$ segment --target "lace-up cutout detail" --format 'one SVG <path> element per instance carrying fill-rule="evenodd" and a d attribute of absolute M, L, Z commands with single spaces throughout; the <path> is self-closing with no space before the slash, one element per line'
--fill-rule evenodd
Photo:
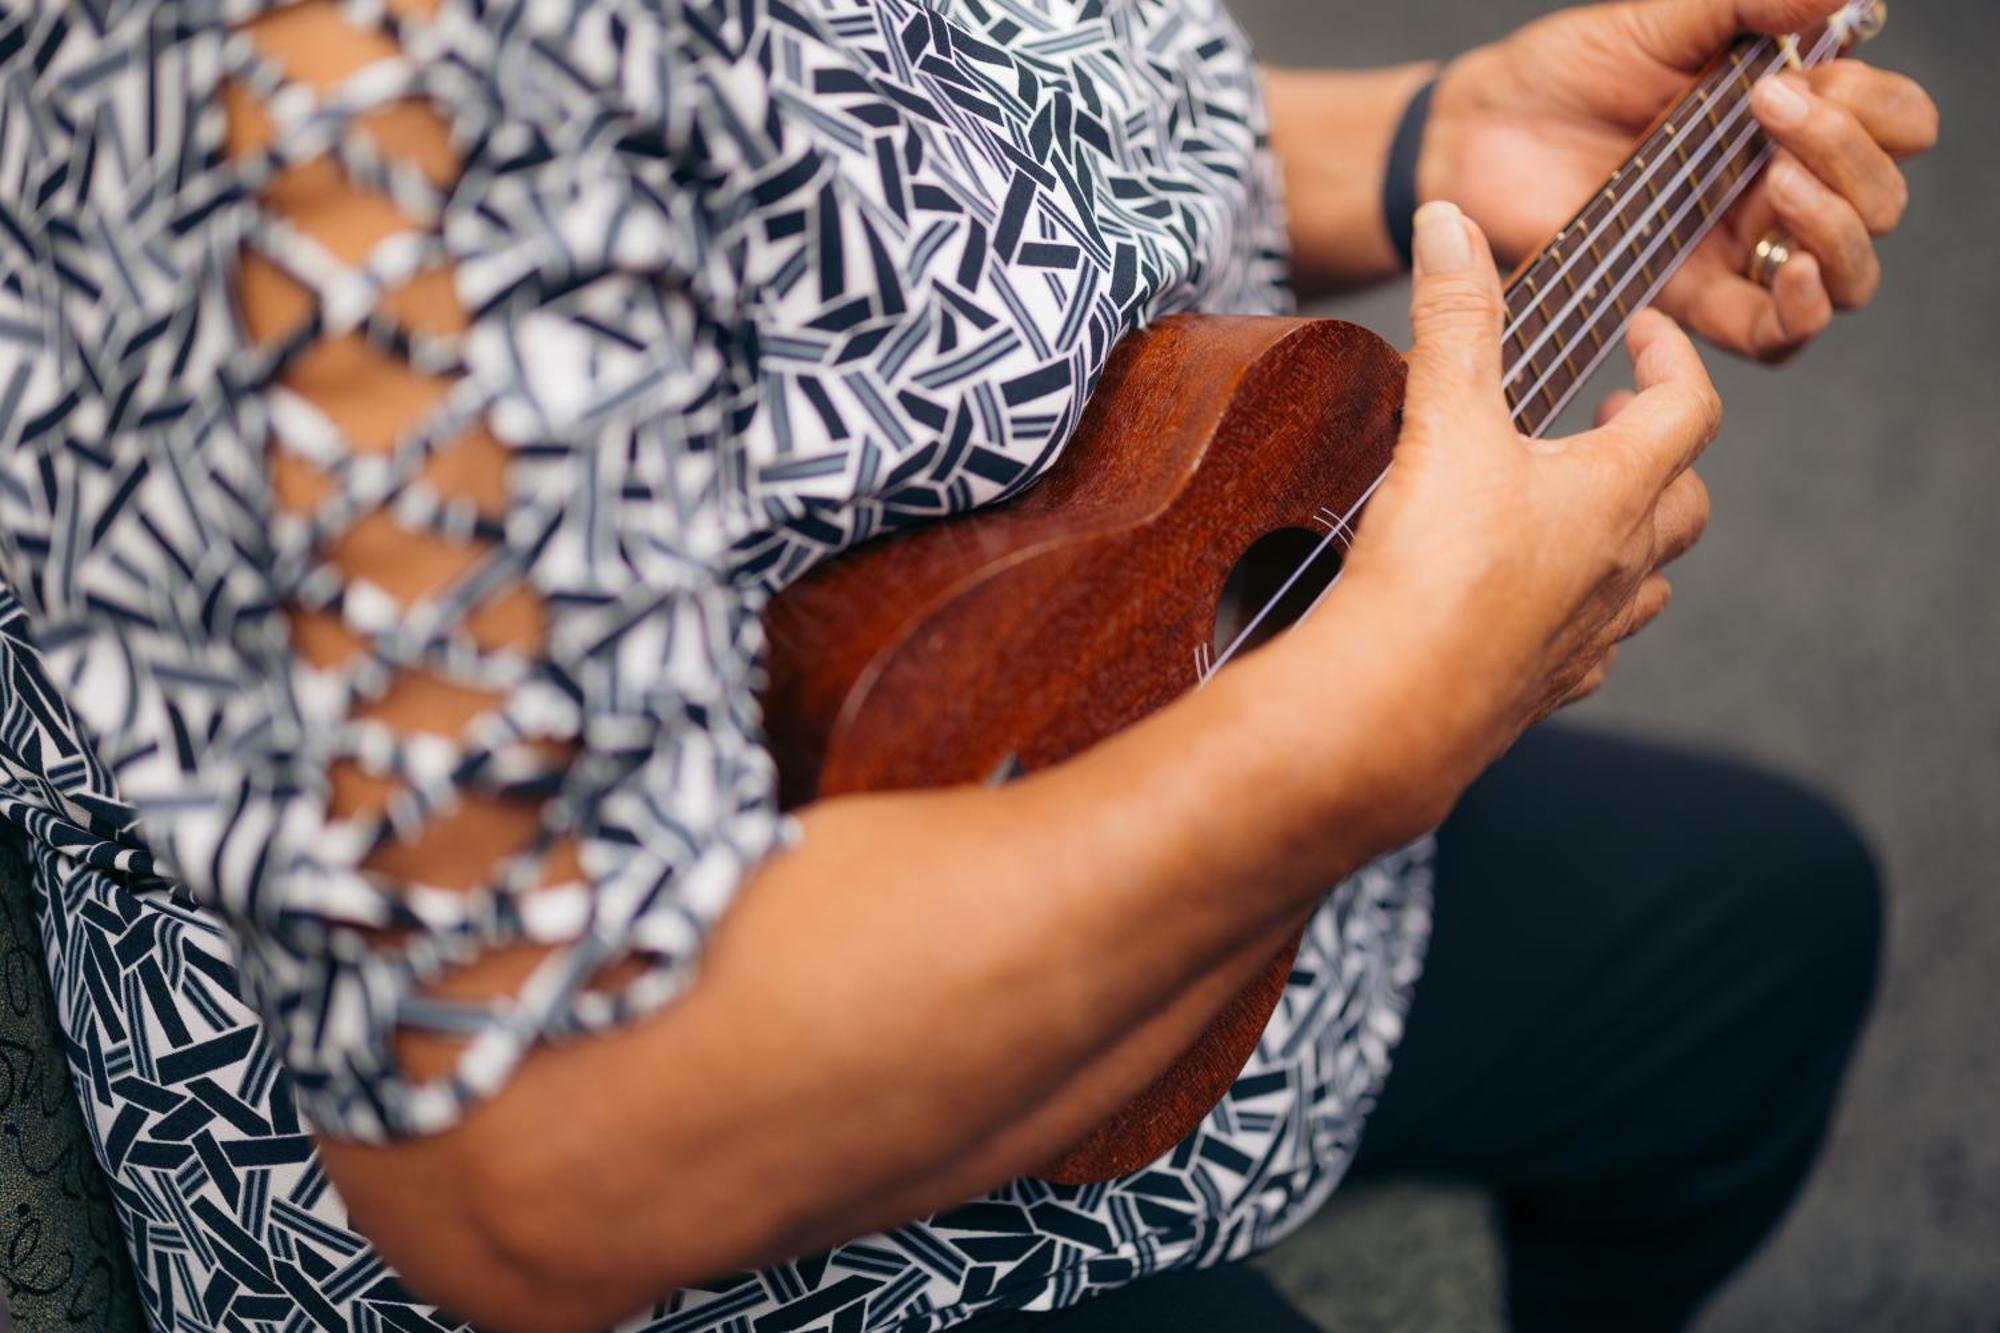
<path fill-rule="evenodd" d="M 240 19 L 224 47 L 225 150 L 255 208 L 239 254 L 238 301 L 266 411 L 277 581 L 301 670 L 301 712 L 325 721 L 326 845 L 310 854 L 378 898 L 345 933 L 395 1005 L 378 1058 L 401 1069 L 388 1109 L 413 1127 L 446 1121 L 460 1099 L 500 1076 L 538 1036 L 614 1021 L 623 989 L 684 959 L 645 950 L 639 940 L 586 933 L 605 921 L 582 866 L 577 829 L 616 765 L 597 764 L 593 782 L 574 783 L 582 721 L 567 674 L 548 661 L 548 604 L 527 575 L 557 526 L 547 509 L 513 504 L 510 450 L 488 428 L 489 399 L 469 379 L 464 347 L 473 320 L 461 304 L 442 232 L 466 134 L 445 121 L 429 94 L 445 67 L 416 57 L 433 0 L 363 3 L 305 0 Z"/>
<path fill-rule="evenodd" d="M 454 392 L 463 380 L 459 343 L 467 325 L 438 236 L 444 197 L 459 173 L 447 126 L 414 91 L 388 11 L 371 31 L 322 0 L 312 0 L 247 23 L 230 47 L 229 150 L 263 204 L 243 255 L 239 294 L 248 333 L 269 356 L 270 452 L 281 548 L 299 562 L 290 617 L 299 651 L 345 693 L 349 723 L 331 774 L 330 813 L 370 846 L 361 866 L 417 886 L 465 889 L 546 881 L 546 866 L 525 867 L 554 851 L 557 871 L 574 876 L 573 842 L 543 823 L 537 789 L 553 785 L 574 754 L 568 736 L 538 736 L 507 714 L 508 689 L 525 679 L 545 642 L 542 600 L 521 581 L 522 557 L 504 542 L 506 452 Z"/>

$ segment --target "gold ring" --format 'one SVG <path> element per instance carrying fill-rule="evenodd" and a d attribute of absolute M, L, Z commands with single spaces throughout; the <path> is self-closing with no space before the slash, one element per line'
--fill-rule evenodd
<path fill-rule="evenodd" d="M 1787 231 L 1776 229 L 1768 233 L 1757 243 L 1746 269 L 1746 275 L 1750 280 L 1767 289 L 1774 285 L 1779 269 L 1792 258 L 1797 242 Z"/>

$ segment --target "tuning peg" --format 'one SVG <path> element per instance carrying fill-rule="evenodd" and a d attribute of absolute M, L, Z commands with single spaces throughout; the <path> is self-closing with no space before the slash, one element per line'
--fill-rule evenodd
<path fill-rule="evenodd" d="M 1856 0 L 1834 17 L 1833 25 L 1839 32 L 1844 45 L 1852 46 L 1868 42 L 1875 38 L 1886 25 L 1888 10 L 1887 0 Z"/>

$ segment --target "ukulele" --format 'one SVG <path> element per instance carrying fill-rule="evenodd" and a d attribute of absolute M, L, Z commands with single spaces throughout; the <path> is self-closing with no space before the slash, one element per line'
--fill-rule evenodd
<path fill-rule="evenodd" d="M 1069 444 L 1035 487 L 1003 504 L 850 550 L 775 597 L 765 616 L 771 652 L 764 715 L 786 808 L 841 793 L 1000 782 L 1063 761 L 1155 711 L 1309 612 L 1336 579 L 1360 513 L 1389 466 L 1400 426 L 1406 367 L 1400 354 L 1367 330 L 1334 320 L 1191 315 L 1167 317 L 1119 342 Z M 1503 345 L 1505 398 L 1520 431 L 1539 437 L 1620 342 L 1623 331 L 1746 189 L 1774 151 L 1749 111 L 1752 85 L 1767 75 L 1826 62 L 1882 27 L 1880 0 L 1853 0 L 1822 27 L 1794 37 L 1743 36 L 1713 60 L 1575 217 L 1508 281 Z M 1298 944 L 1295 937 L 1152 1085 L 1038 1174 L 1059 1183 L 1091 1183 L 1136 1171 L 1191 1133 L 1225 1094 L 1249 1058 L 1284 990 Z"/>

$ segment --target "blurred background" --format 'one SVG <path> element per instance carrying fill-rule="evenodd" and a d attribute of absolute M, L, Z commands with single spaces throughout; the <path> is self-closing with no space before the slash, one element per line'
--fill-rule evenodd
<path fill-rule="evenodd" d="M 1941 149 L 1909 167 L 1914 201 L 1904 230 L 1884 243 L 1885 286 L 1870 311 L 1843 319 L 1793 366 L 1780 372 L 1711 359 L 1728 410 L 1724 435 L 1702 464 L 1715 501 L 1706 542 L 1676 568 L 1674 610 L 1623 654 L 1611 687 L 1580 714 L 1595 723 L 1741 753 L 1805 776 L 1843 800 L 1871 836 L 1889 874 L 1891 917 L 1887 979 L 1824 1163 L 1784 1229 L 1711 1309 L 1702 1330 L 2000 1330 L 2000 477 L 2000 102 L 1992 60 L 2000 50 L 2000 5 L 1993 0 L 1894 0 L 1888 28 L 1865 58 L 1920 78 L 1944 112 Z M 1478 1200 L 1415 1190 L 1348 1200 L 1267 1261 L 1331 1328 L 1497 1328 L 1493 1259 Z M 1558 7 L 1548 0 L 1230 0 L 1266 60 L 1291 65 L 1367 66 L 1452 55 Z M 1407 347 L 1406 289 L 1391 289 L 1316 309 L 1364 324 Z M 1392 1268 L 1419 1270 L 1412 1281 L 1382 1282 Z"/>

